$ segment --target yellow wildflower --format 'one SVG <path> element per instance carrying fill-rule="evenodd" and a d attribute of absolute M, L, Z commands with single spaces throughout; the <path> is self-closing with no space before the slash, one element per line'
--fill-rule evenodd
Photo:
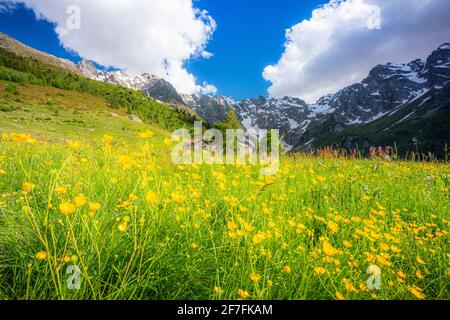
<path fill-rule="evenodd" d="M 158 201 L 158 197 L 156 193 L 152 191 L 149 191 L 147 194 L 146 199 L 149 204 L 153 205 L 157 203 Z"/>
<path fill-rule="evenodd" d="M 139 197 L 133 193 L 130 194 L 128 199 L 132 202 L 134 202 L 139 199 Z"/>
<path fill-rule="evenodd" d="M 176 193 L 172 193 L 171 197 L 174 202 L 179 203 L 183 203 L 185 201 L 185 197 L 181 195 Z"/>
<path fill-rule="evenodd" d="M 318 276 L 319 276 L 325 273 L 326 271 L 326 269 L 322 267 L 317 267 L 315 268 L 314 269 L 314 273 Z"/>
<path fill-rule="evenodd" d="M 343 243 L 344 247 L 348 248 L 352 247 L 352 243 L 346 240 L 344 240 Z"/>
<path fill-rule="evenodd" d="M 244 230 L 249 233 L 251 233 L 253 231 L 253 227 L 247 223 L 244 223 Z"/>
<path fill-rule="evenodd" d="M 24 192 L 28 193 L 35 189 L 36 185 L 32 183 L 26 182 L 24 184 L 23 182 L 22 188 Z"/>
<path fill-rule="evenodd" d="M 249 211 L 249 209 L 243 206 L 239 206 L 239 208 L 240 212 L 246 213 L 245 212 Z"/>
<path fill-rule="evenodd" d="M 425 262 L 421 257 L 417 256 L 416 258 L 416 262 L 422 265 L 423 265 L 427 264 Z"/>
<path fill-rule="evenodd" d="M 239 294 L 240 298 L 245 299 L 249 298 L 250 296 L 249 292 L 245 290 L 241 289 L 238 289 L 238 296 Z"/>
<path fill-rule="evenodd" d="M 329 221 L 327 225 L 328 229 L 333 233 L 336 233 L 338 231 L 339 227 L 337 224 L 332 221 Z"/>
<path fill-rule="evenodd" d="M 291 271 L 292 271 L 290 267 L 286 265 L 286 266 L 283 267 L 283 272 L 286 273 L 291 273 Z"/>
<path fill-rule="evenodd" d="M 164 144 L 167 146 L 172 146 L 173 143 L 171 139 L 167 138 L 165 139 L 164 140 Z"/>
<path fill-rule="evenodd" d="M 43 251 L 38 251 L 40 252 L 37 252 L 35 256 L 37 260 L 43 261 L 44 260 L 47 258 L 47 253 Z"/>
<path fill-rule="evenodd" d="M 147 139 L 153 136 L 154 135 L 152 131 L 148 130 L 139 134 L 139 138 L 143 139 Z"/>
<path fill-rule="evenodd" d="M 74 202 L 77 207 L 80 207 L 86 204 L 87 203 L 87 199 L 85 195 L 82 194 L 78 195 L 78 196 L 74 198 Z"/>
<path fill-rule="evenodd" d="M 383 257 L 379 255 L 379 256 L 376 257 L 378 263 L 384 266 L 388 267 L 392 265 L 392 263 Z"/>
<path fill-rule="evenodd" d="M 257 234 L 253 236 L 252 240 L 253 244 L 257 244 L 261 243 L 264 239 L 264 236 L 260 234 Z"/>
<path fill-rule="evenodd" d="M 100 209 L 101 205 L 102 204 L 95 202 L 97 203 L 89 203 L 89 208 L 90 212 L 93 212 L 94 213 Z"/>
<path fill-rule="evenodd" d="M 196 243 L 194 242 L 192 243 L 191 244 L 191 248 L 195 250 L 196 249 L 200 246 Z"/>
<path fill-rule="evenodd" d="M 425 298 L 425 295 L 423 293 L 423 289 L 420 288 L 416 286 L 409 286 L 408 289 L 416 298 L 421 300 Z"/>
<path fill-rule="evenodd" d="M 323 244 L 323 248 L 322 248 L 324 253 L 328 256 L 333 256 L 339 253 L 340 251 L 332 246 L 328 241 L 324 241 Z"/>
<path fill-rule="evenodd" d="M 66 216 L 69 216 L 75 212 L 76 208 L 76 207 L 73 203 L 69 202 L 64 202 L 60 204 L 59 208 L 62 214 Z"/>
<path fill-rule="evenodd" d="M 134 161 L 132 160 L 134 159 L 127 155 L 120 155 L 117 160 L 119 164 L 123 167 L 127 168 L 131 166 L 132 165 Z"/>
<path fill-rule="evenodd" d="M 67 188 L 63 186 L 57 186 L 55 189 L 55 193 L 59 195 L 63 195 L 67 193 Z"/>
<path fill-rule="evenodd" d="M 336 298 L 339 300 L 346 300 L 345 296 L 341 293 L 340 292 L 336 292 Z"/>
<path fill-rule="evenodd" d="M 236 230 L 237 226 L 236 223 L 235 223 L 231 221 L 230 220 L 227 224 L 227 228 L 231 231 L 232 231 Z"/>
<path fill-rule="evenodd" d="M 250 278 L 252 281 L 257 282 L 261 280 L 261 275 L 257 273 L 252 272 L 254 273 L 251 273 Z"/>
<path fill-rule="evenodd" d="M 77 141 L 70 141 L 69 143 L 68 141 L 68 146 L 72 149 L 76 150 L 80 149 L 82 145 L 81 142 Z"/>
<path fill-rule="evenodd" d="M 417 279 L 422 279 L 423 277 L 423 276 L 420 270 L 416 270 L 415 274 Z"/>
<path fill-rule="evenodd" d="M 219 287 L 220 286 L 215 286 L 213 290 L 213 293 L 216 295 L 222 295 L 224 292 L 223 288 Z"/>
<path fill-rule="evenodd" d="M 118 226 L 119 231 L 123 233 L 127 231 L 128 225 L 127 221 L 125 221 Z"/>
<path fill-rule="evenodd" d="M 36 141 L 32 136 L 27 134 L 23 134 L 11 133 L 11 135 L 12 139 L 18 142 L 33 143 L 37 142 Z"/>
<path fill-rule="evenodd" d="M 103 142 L 108 143 L 113 141 L 113 137 L 109 135 L 104 135 L 103 138 Z"/>
<path fill-rule="evenodd" d="M 347 291 L 352 292 L 358 292 L 358 291 L 352 284 L 348 279 L 343 279 L 343 283 Z"/>

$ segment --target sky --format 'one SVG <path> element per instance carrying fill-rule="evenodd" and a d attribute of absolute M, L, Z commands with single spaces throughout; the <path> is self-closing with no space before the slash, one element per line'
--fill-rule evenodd
<path fill-rule="evenodd" d="M 105 67 L 119 68 L 130 74 L 149 72 L 169 80 L 180 93 L 219 94 L 239 99 L 262 96 L 281 97 L 286 95 L 298 97 L 312 103 L 325 94 L 333 93 L 346 86 L 362 80 L 375 65 L 388 62 L 408 62 L 417 58 L 424 58 L 441 44 L 450 41 L 450 1 L 444 0 L 185 0 L 0 0 L 0 30 L 31 47 L 77 62 L 83 57 Z"/>
<path fill-rule="evenodd" d="M 196 2 L 202 8 L 206 8 L 218 24 L 212 40 L 208 46 L 208 51 L 214 52 L 214 57 L 206 60 L 200 59 L 189 64 L 188 68 L 200 78 L 212 83 L 219 88 L 221 93 L 239 99 L 251 97 L 268 96 L 267 90 L 271 83 L 262 78 L 262 71 L 266 66 L 277 62 L 283 52 L 286 29 L 304 19 L 309 18 L 313 9 L 327 2 L 323 0 L 281 0 L 277 1 L 271 0 L 204 0 Z"/>

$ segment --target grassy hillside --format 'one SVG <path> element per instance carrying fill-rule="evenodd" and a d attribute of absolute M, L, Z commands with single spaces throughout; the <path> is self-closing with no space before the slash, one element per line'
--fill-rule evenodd
<path fill-rule="evenodd" d="M 72 91 L 79 93 L 85 93 L 103 99 L 108 102 L 109 107 L 117 109 L 125 109 L 128 113 L 137 115 L 142 119 L 169 130 L 174 130 L 182 127 L 191 128 L 192 124 L 195 119 L 192 115 L 177 110 L 148 98 L 141 92 L 109 84 L 88 79 L 84 77 L 69 71 L 43 63 L 35 59 L 30 58 L 20 57 L 12 53 L 0 48 L 0 80 L 14 82 L 23 86 L 32 85 L 50 86 L 56 88 Z"/>
<path fill-rule="evenodd" d="M 103 99 L 84 93 L 58 89 L 46 86 L 29 85 L 23 86 L 0 80 L 0 127 L 2 132 L 15 132 L 28 133 L 42 140 L 60 142 L 72 140 L 91 141 L 95 139 L 101 139 L 105 134 L 117 136 L 126 141 L 136 141 L 138 133 L 151 130 L 159 137 L 170 137 L 169 132 L 157 126 L 135 122 L 129 119 L 126 109 L 111 108 L 108 102 Z"/>

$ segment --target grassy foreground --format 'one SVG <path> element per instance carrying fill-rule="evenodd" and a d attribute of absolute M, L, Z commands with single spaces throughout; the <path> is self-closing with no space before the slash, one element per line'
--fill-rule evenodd
<path fill-rule="evenodd" d="M 5 299 L 449 299 L 450 258 L 448 236 L 450 217 L 450 166 L 446 164 L 310 158 L 283 158 L 280 172 L 274 177 L 261 177 L 257 166 L 174 166 L 169 159 L 170 142 L 161 134 L 141 127 L 124 139 L 110 134 L 87 141 L 54 141 L 3 131 L 0 140 L 0 298 Z M 70 265 L 78 266 L 81 273 L 80 290 L 69 290 L 67 272 Z M 368 290 L 366 282 L 375 273 L 381 276 L 380 290 Z"/>

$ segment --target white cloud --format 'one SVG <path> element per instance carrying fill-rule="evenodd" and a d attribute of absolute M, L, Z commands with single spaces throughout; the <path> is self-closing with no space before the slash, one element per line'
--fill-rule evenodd
<path fill-rule="evenodd" d="M 206 83 L 208 82 L 203 82 L 202 88 L 200 92 L 200 93 L 204 95 L 208 95 L 210 94 L 215 95 L 217 92 L 217 88 L 213 85 Z"/>
<path fill-rule="evenodd" d="M 206 59 L 208 59 L 214 56 L 214 54 L 205 50 L 203 50 L 201 54 L 202 57 Z"/>
<path fill-rule="evenodd" d="M 333 93 L 346 86 L 362 80 L 375 65 L 390 62 L 408 62 L 417 58 L 424 58 L 441 44 L 450 41 L 450 1 L 446 0 L 332 0 L 331 2 L 313 11 L 311 19 L 302 21 L 286 31 L 285 50 L 280 60 L 274 65 L 267 66 L 264 70 L 263 77 L 272 83 L 269 89 L 270 96 L 279 97 L 284 95 L 299 97 L 311 102 L 326 94 Z M 377 10 L 381 18 L 381 28 L 377 30 Z"/>
<path fill-rule="evenodd" d="M 120 68 L 129 73 L 134 74 L 148 72 L 164 78 L 171 82 L 180 93 L 199 93 L 205 90 L 210 92 L 214 86 L 208 84 L 199 85 L 194 75 L 189 73 L 184 66 L 188 60 L 202 57 L 207 58 L 213 56 L 205 48 L 216 27 L 216 23 L 206 11 L 201 11 L 193 6 L 192 0 L 52 0 L 8 0 L 9 4 L 21 2 L 33 10 L 38 18 L 47 20 L 55 24 L 55 31 L 64 47 L 77 53 L 88 60 L 92 60 L 103 66 Z M 70 16 L 67 12 L 67 8 L 74 5 L 79 6 L 81 15 L 80 20 L 80 29 L 69 29 L 67 22 Z"/>

